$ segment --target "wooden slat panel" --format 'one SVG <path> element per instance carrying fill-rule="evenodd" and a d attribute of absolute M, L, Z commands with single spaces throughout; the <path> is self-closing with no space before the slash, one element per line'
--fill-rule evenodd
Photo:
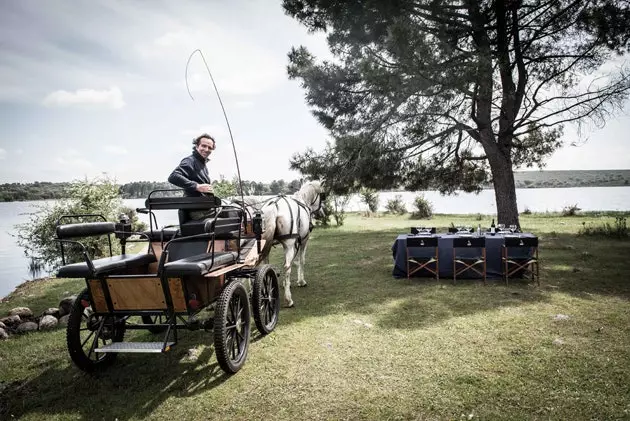
<path fill-rule="evenodd" d="M 113 305 L 115 310 L 139 310 L 166 309 L 166 303 L 160 279 L 156 277 L 148 277 L 144 278 L 108 278 L 107 283 Z"/>
<path fill-rule="evenodd" d="M 95 306 L 94 310 L 98 312 L 108 312 L 108 309 L 103 289 L 100 280 L 95 279 L 91 279 L 89 282 L 90 292 L 92 296 L 94 306 Z"/>
<path fill-rule="evenodd" d="M 186 302 L 182 285 L 182 282 L 180 278 L 168 278 L 170 292 L 173 304 L 174 310 L 177 312 L 186 312 L 187 310 Z"/>

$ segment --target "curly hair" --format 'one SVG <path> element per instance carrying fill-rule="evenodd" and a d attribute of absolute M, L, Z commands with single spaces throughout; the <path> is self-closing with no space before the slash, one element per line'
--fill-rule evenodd
<path fill-rule="evenodd" d="M 213 148 L 216 148 L 216 140 L 210 135 L 206 133 L 204 133 L 199 136 L 193 139 L 192 143 L 193 145 L 193 149 L 195 149 L 195 147 L 199 145 L 200 140 L 205 138 L 206 139 L 212 140 L 213 144 Z"/>

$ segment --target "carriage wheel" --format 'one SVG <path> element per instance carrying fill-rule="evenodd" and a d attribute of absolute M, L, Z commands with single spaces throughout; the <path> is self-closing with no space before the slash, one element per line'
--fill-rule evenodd
<path fill-rule="evenodd" d="M 269 265 L 262 265 L 257 271 L 253 286 L 252 302 L 253 314 L 256 326 L 259 332 L 264 335 L 272 332 L 277 324 L 280 307 L 278 280 L 275 270 Z"/>
<path fill-rule="evenodd" d="M 110 316 L 99 316 L 94 313 L 89 303 L 88 290 L 84 289 L 74 302 L 69 315 L 66 336 L 68 350 L 71 358 L 77 367 L 84 371 L 89 372 L 103 368 L 113 363 L 116 357 L 116 353 L 95 353 L 94 348 L 114 342 L 121 342 L 124 336 L 125 328 L 125 322 Z M 103 327 L 99 335 L 96 335 L 102 321 Z"/>
<path fill-rule="evenodd" d="M 230 281 L 223 289 L 217 301 L 214 320 L 214 340 L 216 356 L 220 366 L 226 373 L 236 373 L 242 366 L 246 360 L 250 336 L 250 311 L 248 294 L 243 284 L 239 281 Z"/>
<path fill-rule="evenodd" d="M 143 324 L 160 324 L 164 323 L 162 315 L 154 316 L 145 315 L 141 317 L 142 319 Z M 161 333 L 166 331 L 167 327 L 165 326 L 153 326 L 147 328 L 148 331 L 155 334 Z"/>

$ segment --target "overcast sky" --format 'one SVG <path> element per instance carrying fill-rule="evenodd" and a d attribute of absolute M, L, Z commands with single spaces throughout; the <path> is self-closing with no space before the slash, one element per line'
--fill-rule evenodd
<path fill-rule="evenodd" d="M 217 148 L 209 165 L 211 178 L 232 177 L 237 170 L 225 120 L 200 57 L 194 57 L 189 70 L 189 82 L 195 101 L 190 100 L 184 80 L 186 61 L 193 50 L 201 48 L 209 64 L 228 113 L 243 179 L 266 181 L 299 178 L 299 174 L 288 169 L 291 155 L 308 147 L 323 148 L 328 135 L 310 113 L 304 102 L 304 92 L 297 81 L 289 81 L 286 74 L 287 54 L 291 46 L 306 45 L 318 58 L 328 55 L 324 38 L 308 34 L 297 22 L 284 14 L 279 0 L 121 1 L 103 0 L 71 1 L 0 0 L 0 182 L 67 181 L 107 173 L 121 183 L 144 180 L 165 181 L 173 168 L 191 151 L 191 138 L 204 131 L 217 137 Z M 549 160 L 547 169 L 629 169 L 630 105 L 623 116 L 609 122 L 604 129 L 586 130 L 587 143 L 582 144 L 569 126 L 565 131 L 565 143 L 580 142 L 580 147 L 565 146 Z"/>

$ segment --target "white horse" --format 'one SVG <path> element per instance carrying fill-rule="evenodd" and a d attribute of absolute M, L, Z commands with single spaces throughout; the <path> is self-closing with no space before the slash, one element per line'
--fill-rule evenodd
<path fill-rule="evenodd" d="M 280 243 L 283 247 L 285 257 L 284 268 L 285 273 L 284 290 L 285 305 L 289 307 L 294 307 L 290 289 L 290 280 L 292 264 L 297 262 L 297 286 L 307 286 L 304 277 L 305 254 L 312 226 L 312 215 L 323 215 L 323 203 L 325 196 L 320 182 L 312 181 L 304 184 L 299 191 L 290 196 L 276 196 L 265 201 L 260 209 L 263 217 L 263 230 L 262 239 L 266 241 L 257 263 L 268 262 L 271 248 L 275 243 Z M 245 200 L 253 215 L 251 208 L 254 207 L 251 201 Z"/>

